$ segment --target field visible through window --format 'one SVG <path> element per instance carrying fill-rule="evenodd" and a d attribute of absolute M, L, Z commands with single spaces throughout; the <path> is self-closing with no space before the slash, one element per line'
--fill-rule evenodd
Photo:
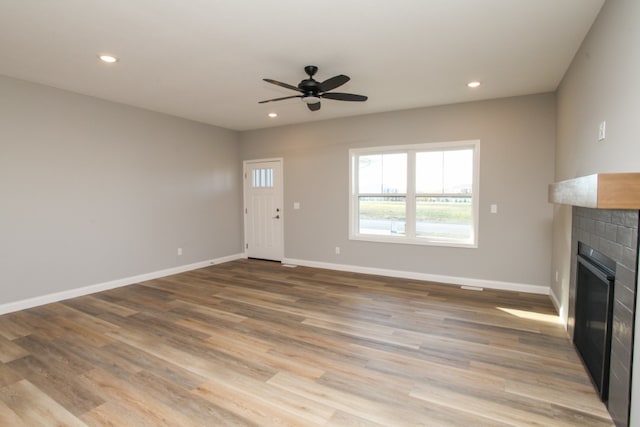
<path fill-rule="evenodd" d="M 470 224 L 472 219 L 472 208 L 471 204 L 465 201 L 437 202 L 426 201 L 419 197 L 416 204 L 416 220 L 426 222 L 448 223 L 461 224 Z M 406 220 L 406 209 L 404 200 L 365 200 L 368 199 L 380 199 L 374 198 L 360 197 L 359 214 L 360 219 L 381 219 Z M 394 199 L 404 199 L 399 197 L 394 197 Z"/>

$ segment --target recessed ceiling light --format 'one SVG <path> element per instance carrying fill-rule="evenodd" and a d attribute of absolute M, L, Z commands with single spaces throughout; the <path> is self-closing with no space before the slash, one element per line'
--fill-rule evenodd
<path fill-rule="evenodd" d="M 273 118 L 279 117 L 278 116 L 278 114 L 274 112 L 272 112 L 268 114 L 268 117 Z"/>
<path fill-rule="evenodd" d="M 114 63 L 118 61 L 119 60 L 115 57 L 110 55 L 106 55 L 106 54 L 104 55 L 99 55 L 98 58 L 102 61 L 108 63 Z"/>
<path fill-rule="evenodd" d="M 482 84 L 478 81 L 472 81 L 466 84 L 470 88 L 476 88 L 480 86 Z"/>

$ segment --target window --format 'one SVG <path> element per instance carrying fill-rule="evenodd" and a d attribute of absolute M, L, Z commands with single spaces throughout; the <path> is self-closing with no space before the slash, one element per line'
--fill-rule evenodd
<path fill-rule="evenodd" d="M 471 247 L 477 247 L 478 202 L 477 197 L 479 141 L 462 141 L 458 142 L 422 144 L 416 145 L 359 149 L 350 150 L 351 179 L 350 184 L 350 239 L 403 243 Z"/>
<path fill-rule="evenodd" d="M 252 188 L 273 188 L 274 185 L 273 180 L 273 168 L 261 168 L 257 169 L 252 169 Z"/>

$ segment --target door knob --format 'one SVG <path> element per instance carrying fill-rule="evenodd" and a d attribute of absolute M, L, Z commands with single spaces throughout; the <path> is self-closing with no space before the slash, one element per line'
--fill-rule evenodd
<path fill-rule="evenodd" d="M 274 219 L 278 219 L 281 217 L 278 215 L 274 216 L 276 217 L 271 217 Z"/>

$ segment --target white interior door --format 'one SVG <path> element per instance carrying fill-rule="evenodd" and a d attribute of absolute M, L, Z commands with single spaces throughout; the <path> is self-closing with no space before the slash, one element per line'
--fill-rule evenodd
<path fill-rule="evenodd" d="M 268 159 L 270 160 L 250 161 L 244 161 L 245 227 L 245 252 L 247 257 L 281 261 L 283 256 L 283 228 L 282 159 Z"/>

